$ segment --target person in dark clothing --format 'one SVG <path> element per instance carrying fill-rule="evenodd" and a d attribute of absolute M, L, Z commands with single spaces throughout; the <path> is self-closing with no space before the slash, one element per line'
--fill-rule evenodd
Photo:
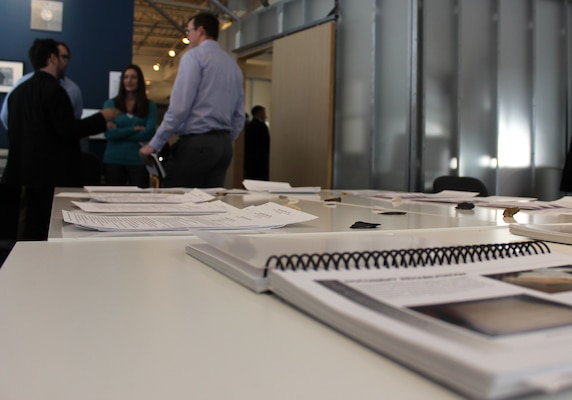
<path fill-rule="evenodd" d="M 246 126 L 245 130 L 244 153 L 244 176 L 246 179 L 269 180 L 269 165 L 270 139 L 269 130 L 266 124 L 266 111 L 264 107 L 257 105 L 252 108 L 252 120 Z"/>
<path fill-rule="evenodd" d="M 47 236 L 54 187 L 83 187 L 82 160 L 79 138 L 106 131 L 106 122 L 112 120 L 120 114 L 119 110 L 112 108 L 103 110 L 85 119 L 76 120 L 69 96 L 59 82 L 65 70 L 65 61 L 61 54 L 57 42 L 51 39 L 36 39 L 29 51 L 29 57 L 36 71 L 31 78 L 14 89 L 8 100 L 9 109 L 8 130 L 9 149 L 7 163 L 2 179 L 4 184 L 22 188 L 22 196 L 20 206 L 20 222 L 18 240 L 45 240 Z"/>

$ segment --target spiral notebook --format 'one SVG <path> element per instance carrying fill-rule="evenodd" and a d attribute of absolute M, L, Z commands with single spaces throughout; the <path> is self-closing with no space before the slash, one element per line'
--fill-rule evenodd
<path fill-rule="evenodd" d="M 470 398 L 503 398 L 538 392 L 552 392 L 572 385 L 572 257 L 552 252 L 544 242 L 532 241 L 457 246 L 438 243 L 414 236 L 388 237 L 381 235 L 325 234 L 319 235 L 265 235 L 231 236 L 211 233 L 187 246 L 187 252 L 217 270 L 255 291 L 268 291 L 347 336 L 422 373 Z"/>
<path fill-rule="evenodd" d="M 186 252 L 190 255 L 252 290 L 261 292 L 269 290 L 268 283 L 269 269 L 314 269 L 325 270 L 360 267 L 383 268 L 389 266 L 397 268 L 444 265 L 501 259 L 508 255 L 535 249 L 530 242 L 499 244 L 471 245 L 454 245 L 415 235 L 405 235 L 399 236 L 364 233 L 327 233 L 300 235 L 280 235 L 256 234 L 239 236 L 202 231 L 192 231 L 198 238 L 186 245 Z"/>
<path fill-rule="evenodd" d="M 185 249 L 187 253 L 234 280 L 256 292 L 268 291 L 268 261 L 272 261 L 276 255 L 289 254 L 319 253 L 323 254 L 334 253 L 343 248 L 346 254 L 357 254 L 372 248 L 379 250 L 390 250 L 398 247 L 411 248 L 436 246 L 443 243 L 411 236 L 396 238 L 389 236 L 370 235 L 353 233 L 352 235 L 333 233 L 302 235 L 277 235 L 257 234 L 236 236 L 203 231 L 192 231 L 199 238 L 188 243 Z"/>

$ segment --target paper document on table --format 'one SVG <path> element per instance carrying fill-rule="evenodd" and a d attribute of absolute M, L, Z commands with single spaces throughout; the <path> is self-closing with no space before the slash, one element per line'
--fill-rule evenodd
<path fill-rule="evenodd" d="M 54 195 L 54 197 L 74 198 L 79 198 L 83 199 L 90 198 L 92 194 L 85 192 L 59 192 Z"/>
<path fill-rule="evenodd" d="M 245 188 L 249 190 L 256 191 L 262 191 L 272 193 L 316 193 L 320 191 L 322 187 L 316 186 L 293 187 L 287 182 L 264 181 L 256 180 L 252 180 L 246 179 L 242 181 Z"/>
<path fill-rule="evenodd" d="M 548 211 L 553 210 L 560 211 L 568 209 L 572 209 L 572 196 L 565 196 L 557 200 L 551 201 L 488 201 L 486 197 L 475 199 L 475 203 L 480 206 L 501 208 L 518 207 L 523 210 L 531 210 L 529 211 L 539 210 Z"/>
<path fill-rule="evenodd" d="M 84 189 L 88 192 L 142 192 L 145 190 L 136 186 L 84 186 Z"/>
<path fill-rule="evenodd" d="M 391 199 L 395 200 L 397 199 L 408 200 L 412 199 L 425 198 L 428 194 L 420 192 L 403 192 L 381 191 L 377 191 L 368 195 L 368 197 L 386 199 Z"/>
<path fill-rule="evenodd" d="M 479 203 L 482 202 L 484 203 L 503 202 L 528 203 L 529 202 L 537 201 L 538 199 L 534 197 L 511 196 L 493 195 L 492 196 L 480 197 L 476 199 Z"/>
<path fill-rule="evenodd" d="M 128 193 L 94 193 L 90 196 L 93 200 L 106 203 L 180 203 L 191 202 L 198 203 L 212 200 L 216 197 L 199 189 L 194 189 L 185 193 L 174 193 L 162 192 L 158 193 L 154 192 Z"/>
<path fill-rule="evenodd" d="M 376 198 L 399 200 L 412 200 L 432 202 L 459 202 L 463 200 L 473 199 L 480 193 L 476 192 L 460 191 L 451 190 L 444 190 L 437 193 L 406 192 L 379 192 L 369 197 Z"/>
<path fill-rule="evenodd" d="M 159 214 L 163 213 L 184 214 L 191 214 L 195 215 L 202 214 L 210 214 L 230 212 L 238 210 L 238 208 L 219 200 L 202 203 L 194 203 L 190 202 L 182 203 L 146 204 L 105 203 L 93 202 L 85 202 L 73 201 L 71 202 L 83 211 L 91 213 L 152 213 Z"/>
<path fill-rule="evenodd" d="M 309 221 L 318 217 L 274 203 L 270 202 L 259 206 L 254 206 L 227 213 L 201 216 L 127 216 L 94 215 L 78 212 L 62 211 L 64 221 L 83 228 L 101 231 L 160 231 L 197 229 L 214 230 L 261 229 L 275 228 L 291 224 Z"/>
<path fill-rule="evenodd" d="M 418 198 L 413 200 L 425 202 L 448 203 L 458 203 L 464 201 L 472 201 L 480 194 L 477 192 L 462 191 L 448 190 L 444 190 L 437 193 L 429 194 L 424 197 Z"/>

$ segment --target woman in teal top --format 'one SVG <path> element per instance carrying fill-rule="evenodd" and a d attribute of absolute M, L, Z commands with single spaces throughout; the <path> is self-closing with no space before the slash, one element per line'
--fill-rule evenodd
<path fill-rule="evenodd" d="M 139 154 L 139 149 L 142 143 L 149 141 L 155 133 L 157 120 L 157 109 L 156 104 L 147 98 L 143 74 L 139 66 L 135 65 L 129 65 L 122 72 L 118 94 L 115 98 L 107 100 L 104 104 L 104 108 L 116 107 L 123 113 L 112 122 L 108 122 L 108 130 L 104 133 L 107 141 L 103 159 L 104 174 L 107 185 L 133 185 L 145 188 L 149 187 L 149 175 Z"/>

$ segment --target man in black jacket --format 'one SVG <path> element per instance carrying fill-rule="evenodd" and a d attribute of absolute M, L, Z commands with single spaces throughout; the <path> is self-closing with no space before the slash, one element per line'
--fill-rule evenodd
<path fill-rule="evenodd" d="M 29 51 L 29 57 L 36 72 L 30 79 L 14 89 L 8 100 L 9 109 L 8 130 L 9 150 L 7 164 L 2 179 L 4 184 L 22 188 L 22 197 L 20 207 L 20 217 L 19 240 L 45 240 L 47 237 L 54 187 L 82 187 L 82 159 L 79 138 L 106 131 L 106 122 L 119 115 L 119 109 L 105 109 L 87 118 L 80 120 L 75 119 L 72 105 L 68 95 L 59 82 L 65 71 L 66 60 L 61 56 L 57 41 L 50 39 L 36 39 Z"/>

